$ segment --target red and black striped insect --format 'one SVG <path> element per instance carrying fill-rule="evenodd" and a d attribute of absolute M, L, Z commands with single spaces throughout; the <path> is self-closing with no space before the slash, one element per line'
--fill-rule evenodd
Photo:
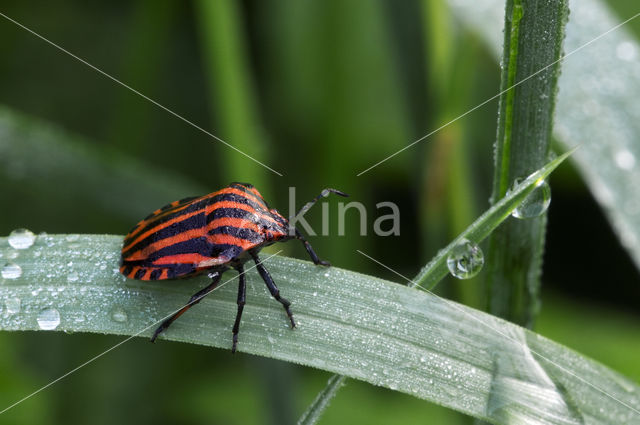
<path fill-rule="evenodd" d="M 173 202 L 155 211 L 136 225 L 125 238 L 122 251 L 120 272 L 128 278 L 143 280 L 161 280 L 190 277 L 207 271 L 212 279 L 211 284 L 193 295 L 185 306 L 162 323 L 151 338 L 152 342 L 180 316 L 215 288 L 221 278 L 222 273 L 233 267 L 239 274 L 239 286 L 237 300 L 237 312 L 232 332 L 232 352 L 236 351 L 240 321 L 245 302 L 246 286 L 243 264 L 251 258 L 272 296 L 283 305 L 293 329 L 296 325 L 289 307 L 291 303 L 279 295 L 279 290 L 258 256 L 259 251 L 264 247 L 277 242 L 295 239 L 302 241 L 312 261 L 317 265 L 330 266 L 328 262 L 320 260 L 309 243 L 295 227 L 275 209 L 270 209 L 260 193 L 249 183 L 231 183 L 228 187 L 204 196 L 187 198 Z M 329 188 L 305 205 L 299 213 L 307 210 L 320 199 L 334 193 L 343 196 L 348 196 L 337 190 Z"/>

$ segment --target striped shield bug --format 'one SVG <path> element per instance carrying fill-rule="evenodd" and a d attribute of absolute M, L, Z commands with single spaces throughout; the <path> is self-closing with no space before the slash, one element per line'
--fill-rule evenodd
<path fill-rule="evenodd" d="M 317 265 L 330 266 L 328 262 L 320 260 L 309 243 L 295 227 L 275 209 L 270 209 L 256 188 L 248 183 L 232 183 L 223 189 L 201 197 L 192 197 L 173 202 L 155 211 L 136 225 L 125 238 L 122 250 L 120 272 L 128 278 L 143 280 L 163 280 L 188 277 L 207 272 L 212 279 L 210 284 L 193 295 L 188 303 L 159 326 L 151 339 L 152 342 L 179 317 L 216 287 L 224 272 L 233 267 L 239 274 L 239 286 L 237 300 L 237 312 L 232 332 L 232 352 L 236 351 L 239 327 L 246 297 L 246 283 L 243 266 L 246 261 L 253 260 L 259 273 L 271 294 L 284 308 L 293 328 L 295 324 L 288 300 L 280 296 L 279 290 L 269 273 L 260 261 L 258 254 L 261 249 L 276 242 L 298 239 L 302 242 L 312 261 Z M 337 190 L 328 188 L 303 207 L 296 216 L 303 214 L 320 199 L 332 193 L 342 196 L 348 196 Z"/>

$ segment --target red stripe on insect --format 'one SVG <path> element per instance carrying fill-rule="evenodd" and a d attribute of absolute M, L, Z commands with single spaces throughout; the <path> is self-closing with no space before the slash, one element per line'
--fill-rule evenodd
<path fill-rule="evenodd" d="M 214 196 L 220 194 L 227 193 L 231 193 L 242 196 L 253 201 L 258 204 L 265 205 L 265 202 L 261 195 L 257 197 L 252 193 L 254 192 L 249 193 L 236 188 L 230 187 L 214 193 Z"/>
<path fill-rule="evenodd" d="M 153 263 L 154 266 L 164 266 L 178 264 L 198 264 L 206 261 L 212 258 L 210 257 L 195 253 L 190 253 L 188 254 L 181 254 L 166 256 L 156 259 Z"/>
<path fill-rule="evenodd" d="M 185 231 L 168 238 L 147 245 L 146 247 L 127 256 L 127 261 L 137 261 L 146 259 L 152 254 L 164 248 L 189 240 L 206 236 L 206 231 L 204 227 L 196 229 Z"/>
<path fill-rule="evenodd" d="M 174 219 L 168 220 L 152 228 L 140 235 L 134 240 L 129 243 L 123 247 L 123 251 L 128 251 L 129 249 L 156 232 L 188 218 L 203 212 L 205 208 L 192 212 L 176 216 Z M 145 225 L 152 221 L 148 221 L 143 223 Z M 155 219 L 157 217 L 152 217 Z M 139 226 L 142 228 L 143 226 Z"/>

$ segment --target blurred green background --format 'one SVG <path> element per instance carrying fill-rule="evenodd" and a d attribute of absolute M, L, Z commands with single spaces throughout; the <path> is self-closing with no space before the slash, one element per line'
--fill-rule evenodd
<path fill-rule="evenodd" d="M 500 91 L 500 68 L 482 42 L 449 16 L 444 2 L 425 2 L 155 1 L 132 2 L 67 1 L 53 4 L 4 1 L 0 11 L 30 28 L 283 174 L 278 176 L 68 56 L 5 19 L 0 17 L 0 169 L 0 235 L 24 227 L 36 232 L 125 234 L 135 222 L 161 205 L 183 197 L 211 192 L 234 180 L 254 183 L 272 206 L 289 215 L 288 188 L 295 185 L 298 207 L 327 187 L 339 188 L 367 206 L 367 236 L 360 236 L 357 213 L 348 211 L 346 237 L 337 237 L 337 199 L 329 199 L 331 235 L 310 237 L 316 251 L 335 265 L 397 281 L 396 277 L 355 252 L 358 248 L 409 276 L 489 206 L 497 101 L 488 104 L 358 178 L 360 172 Z M 328 373 L 228 351 L 164 342 L 154 345 L 139 337 L 4 414 L 1 423 L 82 423 L 283 424 L 295 422 L 327 380 Z M 569 164 L 553 176 L 543 280 L 543 307 L 535 330 L 640 381 L 640 348 L 639 275 L 581 180 Z M 119 337 L 39 333 L 0 333 L 0 410 L 119 341 Z M 469 418 L 408 396 L 349 380 L 320 423 L 380 424 L 471 423 Z M 484 307 L 482 277 L 467 281 L 443 281 L 439 293 L 478 308 Z M 383 201 L 395 202 L 401 209 L 401 236 L 379 237 L 373 234 L 373 220 L 381 213 L 374 205 Z M 622 18 L 635 13 L 633 0 L 610 3 Z M 285 255 L 307 258 L 299 244 L 286 244 Z M 320 207 L 308 220 L 320 231 Z M 640 20 L 628 26 L 640 36 Z"/>

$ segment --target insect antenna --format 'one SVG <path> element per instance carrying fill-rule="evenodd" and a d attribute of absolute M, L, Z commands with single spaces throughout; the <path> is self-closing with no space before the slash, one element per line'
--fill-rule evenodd
<path fill-rule="evenodd" d="M 340 196 L 347 197 L 349 196 L 342 192 L 335 189 L 329 188 L 324 188 L 321 193 L 312 200 L 304 205 L 298 212 L 295 216 L 303 216 L 319 199 L 327 197 L 331 192 Z M 297 228 L 293 227 L 292 228 L 295 233 L 295 237 L 299 240 L 302 241 L 305 247 L 313 262 L 317 265 L 330 266 L 330 263 L 327 261 L 320 260 L 310 244 L 304 237 Z"/>
<path fill-rule="evenodd" d="M 330 193 L 333 193 L 343 197 L 348 197 L 349 195 L 336 189 L 330 188 L 326 188 L 321 191 L 322 192 L 312 200 L 306 203 L 296 214 L 296 216 L 300 216 L 305 214 L 318 200 L 328 197 Z"/>

